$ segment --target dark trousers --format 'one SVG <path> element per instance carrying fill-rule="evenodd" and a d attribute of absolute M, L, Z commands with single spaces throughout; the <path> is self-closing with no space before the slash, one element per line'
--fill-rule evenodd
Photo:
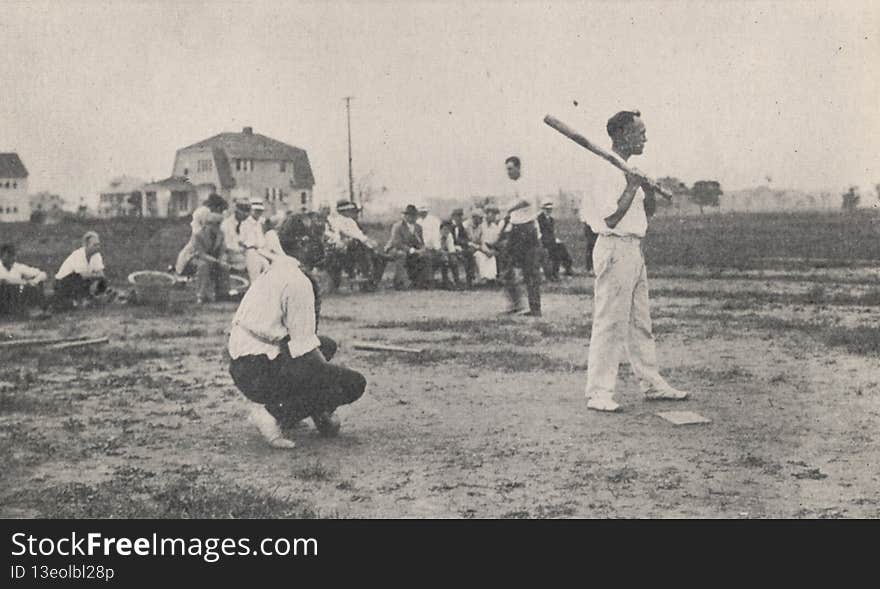
<path fill-rule="evenodd" d="M 558 279 L 560 267 L 565 269 L 566 274 L 572 275 L 572 259 L 565 244 L 554 242 L 543 243 L 546 251 L 546 258 L 544 266 L 544 271 L 546 278 L 554 280 Z"/>
<path fill-rule="evenodd" d="M 0 315 L 18 315 L 32 308 L 43 307 L 45 302 L 42 284 L 36 285 L 17 285 L 4 283 L 0 283 Z"/>
<path fill-rule="evenodd" d="M 196 271 L 196 275 L 197 293 L 198 299 L 204 302 L 229 300 L 230 280 L 229 271 L 218 263 L 202 259 L 195 261 Z"/>
<path fill-rule="evenodd" d="M 432 266 L 440 268 L 442 282 L 442 286 L 448 288 L 453 285 L 458 286 L 460 282 L 459 266 L 462 265 L 461 254 L 456 253 L 437 251 L 432 258 Z M 453 277 L 450 282 L 450 275 Z"/>
<path fill-rule="evenodd" d="M 599 235 L 593 231 L 589 225 L 585 223 L 584 226 L 584 231 L 586 242 L 586 268 L 589 272 L 593 270 L 593 251 Z"/>
<path fill-rule="evenodd" d="M 433 281 L 433 266 L 431 254 L 423 250 L 416 253 L 390 252 L 394 262 L 394 273 L 393 284 L 396 289 L 404 289 L 410 284 L 420 288 L 430 288 Z"/>
<path fill-rule="evenodd" d="M 378 287 L 384 273 L 387 261 L 383 256 L 377 253 L 359 241 L 352 240 L 343 248 L 334 248 L 326 252 L 324 266 L 330 276 L 334 289 L 339 289 L 343 272 L 347 273 L 352 279 L 357 271 L 366 279 L 368 288 L 372 290 Z"/>
<path fill-rule="evenodd" d="M 530 311 L 541 311 L 540 274 L 540 257 L 541 246 L 537 234 L 537 230 L 533 223 L 512 226 L 505 253 L 505 267 L 503 277 L 507 294 L 512 306 L 516 308 L 520 307 L 521 299 L 521 293 L 516 274 L 517 267 L 521 270 L 526 287 Z"/>
<path fill-rule="evenodd" d="M 72 273 L 59 280 L 56 281 L 54 286 L 55 298 L 58 302 L 68 303 L 104 293 L 107 289 L 107 284 L 105 278 L 86 278 L 76 273 Z"/>
<path fill-rule="evenodd" d="M 338 406 L 352 403 L 361 397 L 366 387 L 366 379 L 362 374 L 350 369 L 329 363 L 338 348 L 336 342 L 327 336 L 319 336 L 321 353 L 328 362 L 324 363 L 308 355 L 291 359 L 286 344 L 279 355 L 271 360 L 265 355 L 250 355 L 233 359 L 230 364 L 230 373 L 236 386 L 249 400 L 263 405 L 279 422 L 282 427 L 292 426 L 305 418 L 324 412 L 333 412 Z"/>

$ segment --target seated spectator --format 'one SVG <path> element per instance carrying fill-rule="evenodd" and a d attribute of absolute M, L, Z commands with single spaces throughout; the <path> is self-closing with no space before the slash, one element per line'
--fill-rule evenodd
<path fill-rule="evenodd" d="M 211 216 L 206 222 L 194 239 L 193 256 L 193 262 L 196 268 L 197 304 L 203 304 L 209 302 L 226 300 L 229 296 L 229 267 L 222 258 L 226 250 L 218 216 Z"/>
<path fill-rule="evenodd" d="M 104 274 L 105 269 L 101 252 L 101 243 L 99 235 L 93 231 L 86 232 L 82 239 L 83 246 L 70 254 L 62 264 L 55 276 L 55 301 L 63 307 L 87 306 L 93 299 L 102 302 L 111 300 L 115 297 L 115 293 L 109 289 Z"/>
<path fill-rule="evenodd" d="M 425 247 L 421 226 L 417 222 L 418 212 L 414 205 L 409 204 L 403 212 L 403 219 L 395 223 L 392 228 L 390 240 L 386 246 L 386 251 L 394 261 L 394 275 L 393 284 L 395 289 L 401 290 L 412 284 L 422 288 L 430 286 L 431 267 L 430 256 Z"/>
<path fill-rule="evenodd" d="M 326 223 L 326 245 L 324 266 L 330 275 L 334 289 L 338 288 L 341 282 L 342 271 L 346 271 L 351 278 L 357 269 L 366 281 L 365 290 L 372 291 L 377 289 L 385 270 L 387 260 L 378 250 L 377 244 L 364 233 L 357 220 L 360 211 L 355 203 L 345 200 L 339 200 L 336 206 L 337 214 L 329 216 Z"/>
<path fill-rule="evenodd" d="M 553 201 L 548 199 L 542 203 L 542 210 L 537 218 L 540 230 L 541 243 L 546 253 L 543 266 L 545 277 L 551 281 L 558 281 L 560 265 L 564 268 L 567 276 L 573 276 L 572 259 L 564 243 L 555 234 L 555 221 L 552 216 L 553 208 Z"/>
<path fill-rule="evenodd" d="M 443 221 L 440 226 L 440 232 L 439 249 L 437 255 L 437 265 L 440 267 L 442 279 L 442 288 L 447 289 L 459 289 L 461 286 L 459 274 L 459 266 L 461 263 L 460 248 L 454 244 L 453 229 L 453 223 L 450 221 Z M 449 280 L 450 272 L 454 282 Z"/>
<path fill-rule="evenodd" d="M 16 315 L 34 309 L 43 309 L 45 305 L 44 288 L 47 275 L 41 271 L 16 261 L 16 248 L 11 244 L 0 245 L 0 315 Z"/>
<path fill-rule="evenodd" d="M 470 288 L 473 284 L 476 272 L 476 266 L 473 255 L 475 250 L 471 238 L 464 220 L 464 213 L 462 208 L 456 208 L 451 215 L 451 221 L 453 224 L 453 236 L 455 244 L 460 250 L 460 257 L 464 265 L 466 277 L 467 285 Z"/>

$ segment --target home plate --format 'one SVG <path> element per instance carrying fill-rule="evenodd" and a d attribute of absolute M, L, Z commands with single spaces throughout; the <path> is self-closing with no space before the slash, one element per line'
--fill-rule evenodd
<path fill-rule="evenodd" d="M 669 411 L 665 412 L 659 412 L 655 414 L 664 419 L 677 426 L 681 425 L 702 424 L 706 424 L 711 423 L 711 420 L 697 413 L 690 411 Z"/>

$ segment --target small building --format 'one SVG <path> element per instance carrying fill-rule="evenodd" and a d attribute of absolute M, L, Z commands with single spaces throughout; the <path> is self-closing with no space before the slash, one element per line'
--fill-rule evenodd
<path fill-rule="evenodd" d="M 44 220 L 48 222 L 58 222 L 63 217 L 65 201 L 59 195 L 44 191 L 29 195 L 29 199 L 31 214 L 32 216 L 37 213 L 42 213 Z"/>
<path fill-rule="evenodd" d="M 179 217 L 189 215 L 214 189 L 213 185 L 194 186 L 186 177 L 177 177 L 173 176 L 166 179 L 146 184 L 143 188 L 143 207 L 142 216 L 147 217 Z"/>
<path fill-rule="evenodd" d="M 314 210 L 313 194 L 314 178 L 306 151 L 260 134 L 254 133 L 252 127 L 244 127 L 241 133 L 221 133 L 177 151 L 172 176 L 186 178 L 195 186 L 213 186 L 215 191 L 229 201 L 262 198 L 269 214 L 282 210 L 298 212 Z"/>
<path fill-rule="evenodd" d="M 15 222 L 28 221 L 31 213 L 28 195 L 28 172 L 17 153 L 0 153 L 0 222 Z"/>
<path fill-rule="evenodd" d="M 113 179 L 107 187 L 100 192 L 98 207 L 98 216 L 104 218 L 134 216 L 139 216 L 142 208 L 144 182 L 139 179 L 127 176 L 121 176 Z"/>

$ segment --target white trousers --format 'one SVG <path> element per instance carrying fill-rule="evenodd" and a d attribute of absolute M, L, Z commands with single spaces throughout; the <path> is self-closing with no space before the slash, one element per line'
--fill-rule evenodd
<path fill-rule="evenodd" d="M 479 277 L 486 280 L 495 280 L 497 277 L 497 269 L 496 258 L 493 256 L 489 256 L 481 251 L 475 251 L 474 256 Z"/>
<path fill-rule="evenodd" d="M 588 361 L 586 396 L 593 398 L 613 398 L 620 364 L 626 354 L 643 393 L 652 387 L 664 388 L 669 386 L 659 373 L 650 315 L 646 268 L 639 238 L 600 235 L 592 253 L 595 273 L 593 319 Z"/>

